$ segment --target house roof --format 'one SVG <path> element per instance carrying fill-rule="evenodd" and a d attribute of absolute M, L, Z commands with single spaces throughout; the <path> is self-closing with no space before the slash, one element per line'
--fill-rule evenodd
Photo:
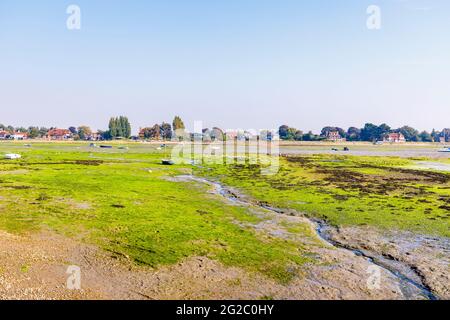
<path fill-rule="evenodd" d="M 389 137 L 398 138 L 404 137 L 402 133 L 391 133 L 390 132 Z"/>
<path fill-rule="evenodd" d="M 69 135 L 70 133 L 70 131 L 66 129 L 52 129 L 47 132 L 47 135 L 52 136 L 60 136 Z"/>
<path fill-rule="evenodd" d="M 335 136 L 340 135 L 338 131 L 329 131 L 328 134 L 330 136 Z"/>
<path fill-rule="evenodd" d="M 15 132 L 11 135 L 18 136 L 24 136 L 24 137 L 28 136 L 28 133 L 24 132 Z"/>

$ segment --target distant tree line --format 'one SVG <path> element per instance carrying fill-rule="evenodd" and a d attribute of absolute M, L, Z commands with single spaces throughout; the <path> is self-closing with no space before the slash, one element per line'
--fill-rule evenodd
<path fill-rule="evenodd" d="M 331 132 L 337 132 L 341 138 L 345 139 L 348 141 L 364 141 L 371 142 L 384 140 L 390 133 L 400 133 L 405 137 L 406 141 L 415 142 L 439 142 L 443 137 L 448 143 L 450 140 L 450 129 L 444 129 L 441 131 L 436 131 L 434 128 L 430 133 L 426 131 L 419 132 L 419 131 L 409 126 L 404 126 L 400 128 L 393 129 L 387 124 L 376 125 L 371 123 L 368 123 L 362 128 L 351 127 L 346 130 L 339 127 L 328 126 L 323 128 L 320 134 L 313 134 L 311 131 L 307 133 L 292 127 L 285 125 L 279 126 L 279 135 L 281 140 L 296 141 L 319 141 L 326 140 Z"/>
<path fill-rule="evenodd" d="M 280 126 L 278 131 L 280 139 L 290 141 L 321 141 L 329 138 L 330 133 L 334 134 L 338 133 L 339 137 L 348 141 L 364 141 L 371 142 L 384 140 L 391 133 L 400 133 L 404 136 L 406 141 L 417 142 L 436 142 L 443 141 L 450 142 L 450 129 L 445 129 L 438 131 L 434 129 L 430 132 L 426 131 L 421 132 L 409 126 L 393 129 L 387 124 L 376 125 L 371 123 L 366 123 L 363 128 L 351 127 L 346 130 L 342 128 L 333 126 L 325 126 L 318 135 L 310 131 L 305 133 L 301 130 L 285 125 Z M 164 122 L 140 129 L 139 135 L 132 138 L 131 125 L 127 117 L 123 116 L 109 118 L 108 130 L 104 131 L 93 132 L 89 126 L 69 127 L 71 137 L 75 140 L 106 140 L 135 138 L 136 139 L 161 140 L 182 139 L 188 136 L 193 140 L 193 135 L 186 132 L 185 124 L 179 116 L 175 116 L 171 124 Z M 26 127 L 19 127 L 7 126 L 0 124 L 0 131 L 5 131 L 9 133 L 26 133 L 30 139 L 41 138 L 46 137 L 49 131 L 56 128 L 52 127 L 48 128 L 35 126 Z M 226 134 L 219 128 L 215 127 L 212 129 L 203 129 L 202 136 L 203 140 L 212 141 L 226 139 Z"/>
<path fill-rule="evenodd" d="M 185 129 L 185 125 L 183 121 L 179 116 L 175 116 L 172 122 L 172 125 L 166 122 L 162 122 L 161 124 L 154 124 L 153 126 L 149 127 L 142 128 L 139 133 L 139 137 L 142 139 L 153 140 L 170 140 L 177 137 L 184 135 Z"/>

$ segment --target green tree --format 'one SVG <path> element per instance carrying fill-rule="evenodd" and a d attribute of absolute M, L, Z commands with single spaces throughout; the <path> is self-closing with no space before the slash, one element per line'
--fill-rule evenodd
<path fill-rule="evenodd" d="M 345 130 L 344 130 L 341 128 L 337 127 L 327 126 L 328 127 L 324 127 L 321 131 L 321 136 L 327 138 L 330 132 L 335 132 L 337 131 L 342 138 L 345 138 L 346 134 Z"/>
<path fill-rule="evenodd" d="M 131 134 L 131 125 L 127 117 L 123 116 L 119 116 L 121 117 L 112 117 L 109 122 L 109 136 L 111 136 L 111 138 L 130 138 Z"/>
<path fill-rule="evenodd" d="M 419 136 L 420 141 L 425 142 L 432 142 L 433 140 L 433 136 L 432 138 L 431 134 L 426 131 L 424 131 L 420 133 Z"/>
<path fill-rule="evenodd" d="M 450 142 L 450 128 L 444 128 L 440 134 L 439 139 L 441 138 L 441 137 L 445 139 L 445 142 Z"/>
<path fill-rule="evenodd" d="M 99 131 L 100 136 L 101 140 L 110 140 L 112 139 L 111 132 L 108 130 L 104 131 Z"/>
<path fill-rule="evenodd" d="M 161 138 L 161 126 L 159 124 L 155 124 L 152 128 L 150 128 L 149 134 L 149 138 L 155 140 L 160 140 Z"/>
<path fill-rule="evenodd" d="M 289 126 L 285 125 L 283 125 L 279 127 L 279 136 L 281 140 L 288 140 L 289 132 Z"/>
<path fill-rule="evenodd" d="M 319 141 L 324 139 L 318 135 L 313 134 L 312 131 L 309 131 L 309 132 L 303 135 L 303 141 Z"/>
<path fill-rule="evenodd" d="M 141 137 L 145 139 L 158 140 L 160 140 L 162 136 L 162 132 L 161 127 L 159 124 L 156 124 L 152 127 L 148 127 L 141 129 Z"/>
<path fill-rule="evenodd" d="M 386 124 L 382 124 L 378 127 L 377 131 L 377 135 L 376 139 L 379 140 L 384 140 L 384 139 L 391 131 L 391 127 Z"/>
<path fill-rule="evenodd" d="M 185 126 L 183 121 L 182 120 L 179 116 L 175 116 L 174 120 L 173 121 L 173 129 L 174 131 L 181 130 L 185 130 Z"/>
<path fill-rule="evenodd" d="M 298 132 L 298 131 L 300 131 L 295 128 L 290 127 L 286 125 L 282 125 L 279 129 L 279 135 L 280 139 L 285 140 L 295 140 Z"/>
<path fill-rule="evenodd" d="M 297 130 L 295 133 L 294 138 L 295 141 L 303 141 L 303 132 L 301 130 Z"/>
<path fill-rule="evenodd" d="M 127 117 L 121 116 L 120 116 L 118 120 L 118 126 L 120 129 L 120 137 L 129 138 L 131 135 L 131 126 Z"/>
<path fill-rule="evenodd" d="M 347 131 L 346 135 L 346 139 L 349 141 L 360 141 L 361 139 L 361 129 L 354 127 L 350 127 Z"/>
<path fill-rule="evenodd" d="M 67 129 L 72 133 L 70 134 L 77 134 L 78 131 L 76 127 L 72 126 Z"/>
<path fill-rule="evenodd" d="M 118 138 L 124 137 L 123 126 L 122 121 L 122 117 L 120 117 L 115 119 L 116 135 L 115 137 Z"/>
<path fill-rule="evenodd" d="M 125 138 L 130 138 L 131 136 L 131 125 L 127 117 L 124 117 L 124 128 Z"/>
<path fill-rule="evenodd" d="M 376 140 L 377 130 L 378 127 L 375 125 L 371 123 L 367 123 L 361 130 L 361 139 L 364 141 L 372 141 Z"/>
<path fill-rule="evenodd" d="M 45 137 L 47 134 L 49 130 L 48 128 L 44 127 L 40 127 L 39 130 L 39 137 Z"/>
<path fill-rule="evenodd" d="M 172 121 L 173 133 L 173 137 L 178 139 L 179 140 L 185 139 L 186 137 L 186 130 L 185 125 L 181 118 L 179 116 L 175 116 L 173 122 Z"/>
<path fill-rule="evenodd" d="M 116 118 L 111 118 L 109 122 L 109 134 L 111 138 L 117 137 L 118 130 L 117 129 L 117 123 Z"/>
<path fill-rule="evenodd" d="M 402 133 L 407 141 L 419 141 L 419 132 L 415 129 L 409 126 L 404 126 L 400 128 L 395 131 Z"/>
<path fill-rule="evenodd" d="M 29 138 L 32 139 L 38 138 L 40 134 L 39 129 L 40 128 L 36 127 L 30 126 L 27 131 L 28 135 Z"/>
<path fill-rule="evenodd" d="M 172 128 L 170 124 L 168 123 L 163 122 L 160 126 L 161 131 L 161 135 L 162 139 L 166 140 L 170 140 L 172 137 Z"/>
<path fill-rule="evenodd" d="M 383 140 L 386 135 L 391 131 L 391 129 L 387 124 L 383 124 L 379 126 L 375 125 L 371 123 L 367 123 L 361 131 L 361 140 L 364 141 L 376 141 Z"/>
<path fill-rule="evenodd" d="M 433 127 L 432 133 L 431 131 L 431 135 L 432 137 L 434 142 L 439 142 L 439 138 L 440 132 L 436 131 Z"/>
<path fill-rule="evenodd" d="M 77 133 L 78 135 L 80 140 L 87 140 L 92 134 L 92 130 L 87 126 L 80 126 L 79 128 L 78 126 Z"/>

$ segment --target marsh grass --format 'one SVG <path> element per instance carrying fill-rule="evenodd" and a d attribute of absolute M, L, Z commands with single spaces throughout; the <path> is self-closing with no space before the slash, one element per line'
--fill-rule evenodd
<path fill-rule="evenodd" d="M 258 200 L 276 207 L 296 209 L 313 217 L 324 219 L 337 226 L 368 225 L 391 230 L 406 230 L 431 235 L 450 236 L 449 224 L 450 212 L 450 173 L 408 169 L 416 159 L 408 159 L 392 157 L 345 156 L 327 155 L 312 155 L 310 156 L 286 156 L 281 161 L 281 168 L 275 176 L 265 176 L 260 174 L 260 167 L 252 165 L 209 166 L 205 169 L 196 169 L 197 174 L 220 180 L 224 183 L 238 188 Z"/>
<path fill-rule="evenodd" d="M 219 261 L 225 265 L 241 267 L 253 272 L 260 272 L 281 282 L 288 282 L 295 274 L 294 270 L 301 264 L 313 262 L 306 247 L 300 248 L 297 243 L 258 233 L 250 227 L 243 227 L 235 221 L 256 222 L 258 218 L 251 214 L 246 208 L 227 204 L 216 196 L 208 194 L 205 186 L 169 181 L 167 177 L 191 172 L 189 166 L 177 166 L 169 167 L 160 165 L 162 154 L 152 145 L 130 144 L 128 150 L 119 149 L 105 150 L 90 148 L 85 144 L 33 143 L 31 147 L 23 148 L 20 144 L 0 143 L 0 153 L 14 152 L 22 154 L 22 159 L 14 161 L 0 160 L 0 229 L 15 233 L 37 232 L 47 229 L 97 245 L 117 256 L 127 257 L 139 264 L 155 268 L 180 262 L 184 259 L 193 256 L 205 256 Z"/>

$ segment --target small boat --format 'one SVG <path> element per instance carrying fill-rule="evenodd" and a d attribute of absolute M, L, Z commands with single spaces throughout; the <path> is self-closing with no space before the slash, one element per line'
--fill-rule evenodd
<path fill-rule="evenodd" d="M 344 147 L 343 151 L 347 152 L 351 150 L 347 147 Z"/>
<path fill-rule="evenodd" d="M 100 148 L 108 149 L 112 149 L 114 147 L 107 145 L 101 145 Z"/>
<path fill-rule="evenodd" d="M 173 165 L 175 164 L 174 161 L 166 159 L 163 159 L 162 162 L 163 165 Z"/>
<path fill-rule="evenodd" d="M 121 146 L 119 147 L 118 148 L 118 149 L 122 150 L 126 150 L 130 149 L 126 146 Z"/>
<path fill-rule="evenodd" d="M 439 150 L 437 151 L 440 152 L 450 152 L 450 147 L 445 147 Z"/>
<path fill-rule="evenodd" d="M 10 160 L 20 159 L 21 157 L 21 155 L 17 154 L 6 154 L 4 158 Z"/>

